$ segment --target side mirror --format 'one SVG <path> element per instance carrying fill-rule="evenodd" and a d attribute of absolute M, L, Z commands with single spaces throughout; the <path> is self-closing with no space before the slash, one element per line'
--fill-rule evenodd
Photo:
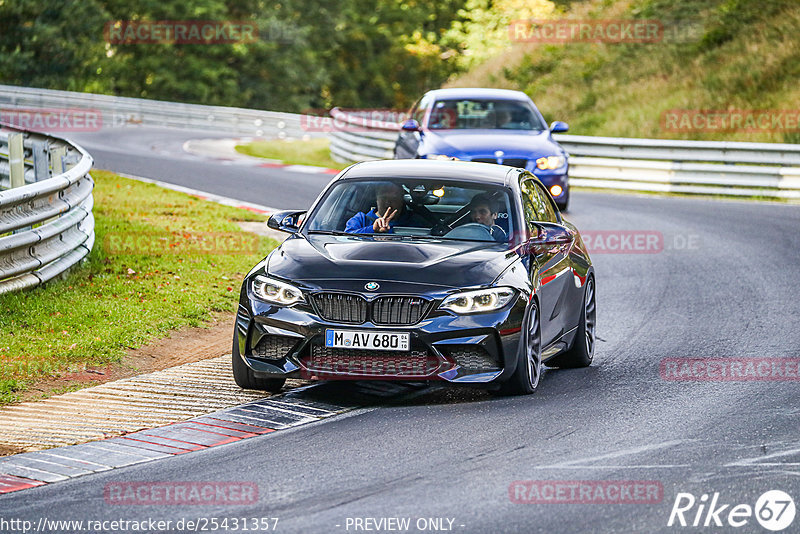
<path fill-rule="evenodd" d="M 417 132 L 421 130 L 420 124 L 414 119 L 409 119 L 402 123 L 401 128 L 403 131 L 412 132 Z"/>
<path fill-rule="evenodd" d="M 560 121 L 553 121 L 550 126 L 550 132 L 555 133 L 567 132 L 570 129 L 567 123 Z"/>
<path fill-rule="evenodd" d="M 539 231 L 537 236 L 532 236 L 529 243 L 532 247 L 541 248 L 551 248 L 571 244 L 575 238 L 575 234 L 567 228 L 561 225 L 553 223 L 538 222 L 534 224 Z"/>
<path fill-rule="evenodd" d="M 307 211 L 300 211 L 290 210 L 277 212 L 271 215 L 267 222 L 269 228 L 290 233 L 295 233 L 299 230 L 300 222 L 299 224 L 300 217 L 304 215 Z"/>

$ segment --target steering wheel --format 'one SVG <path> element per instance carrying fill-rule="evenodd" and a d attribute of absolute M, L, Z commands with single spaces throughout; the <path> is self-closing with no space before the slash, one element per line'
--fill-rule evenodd
<path fill-rule="evenodd" d="M 490 240 L 495 241 L 490 228 L 483 224 L 479 223 L 468 223 L 463 225 L 462 225 L 455 228 L 445 234 L 447 237 L 458 238 L 464 238 L 480 240 Z"/>

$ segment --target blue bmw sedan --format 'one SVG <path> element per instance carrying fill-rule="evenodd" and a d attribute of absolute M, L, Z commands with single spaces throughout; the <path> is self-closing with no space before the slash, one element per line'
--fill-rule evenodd
<path fill-rule="evenodd" d="M 567 154 L 550 134 L 569 130 L 566 123 L 555 121 L 549 127 L 531 99 L 524 92 L 499 89 L 471 88 L 430 90 L 413 106 L 408 120 L 404 122 L 395 146 L 395 158 L 451 159 L 500 164 L 527 169 L 534 174 L 546 187 L 561 211 L 566 211 L 569 199 Z"/>

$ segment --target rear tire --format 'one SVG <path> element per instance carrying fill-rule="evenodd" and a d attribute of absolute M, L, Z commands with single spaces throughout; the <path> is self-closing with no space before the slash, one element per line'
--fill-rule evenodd
<path fill-rule="evenodd" d="M 234 379 L 237 385 L 244 389 L 258 390 L 279 393 L 286 380 L 285 378 L 262 378 L 256 377 L 252 369 L 249 368 L 240 355 L 237 331 L 234 332 L 232 351 L 232 367 Z"/>
<path fill-rule="evenodd" d="M 563 368 L 577 368 L 590 366 L 593 358 L 596 342 L 596 306 L 594 277 L 590 276 L 587 281 L 585 288 L 583 305 L 577 333 L 572 347 L 564 353 L 547 362 L 548 366 Z"/>
<path fill-rule="evenodd" d="M 497 392 L 501 395 L 523 395 L 535 393 L 540 380 L 542 367 L 541 360 L 541 336 L 539 310 L 537 302 L 533 299 L 523 324 L 523 336 L 520 345 L 516 368 L 509 380 L 502 384 Z"/>

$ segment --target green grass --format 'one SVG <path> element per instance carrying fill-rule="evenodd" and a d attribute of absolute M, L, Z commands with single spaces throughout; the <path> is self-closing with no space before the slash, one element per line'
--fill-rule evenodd
<path fill-rule="evenodd" d="M 245 274 L 278 243 L 272 240 L 242 232 L 234 221 L 258 221 L 264 218 L 248 211 L 215 204 L 152 185 L 129 180 L 108 172 L 92 172 L 96 183 L 94 213 L 96 224 L 96 242 L 86 264 L 72 271 L 66 278 L 31 290 L 0 296 L 0 404 L 12 403 L 31 381 L 81 371 L 88 365 L 101 365 L 120 361 L 126 350 L 165 336 L 169 331 L 187 325 L 202 325 L 214 312 L 235 310 L 241 282 Z M 240 253 L 239 238 L 247 239 L 244 254 Z M 209 250 L 203 243 L 215 244 L 210 253 L 197 252 Z"/>
<path fill-rule="evenodd" d="M 325 138 L 312 138 L 307 140 L 261 140 L 235 147 L 238 152 L 252 156 L 270 159 L 279 160 L 286 164 L 294 164 L 318 166 L 342 170 L 349 165 L 338 163 L 330 158 L 329 140 Z"/>
<path fill-rule="evenodd" d="M 584 0 L 559 4 L 569 7 L 569 11 L 552 18 L 599 19 L 655 19 L 662 22 L 668 31 L 661 42 L 647 44 L 543 43 L 507 43 L 503 52 L 450 82 L 448 86 L 482 86 L 521 89 L 532 97 L 548 121 L 563 120 L 570 124 L 570 134 L 586 135 L 800 143 L 800 131 L 670 131 L 662 126 L 662 115 L 669 110 L 780 110 L 797 112 L 800 107 L 800 58 L 797 52 L 800 48 L 800 4 L 795 0 L 772 0 L 768 3 L 744 0 Z"/>

